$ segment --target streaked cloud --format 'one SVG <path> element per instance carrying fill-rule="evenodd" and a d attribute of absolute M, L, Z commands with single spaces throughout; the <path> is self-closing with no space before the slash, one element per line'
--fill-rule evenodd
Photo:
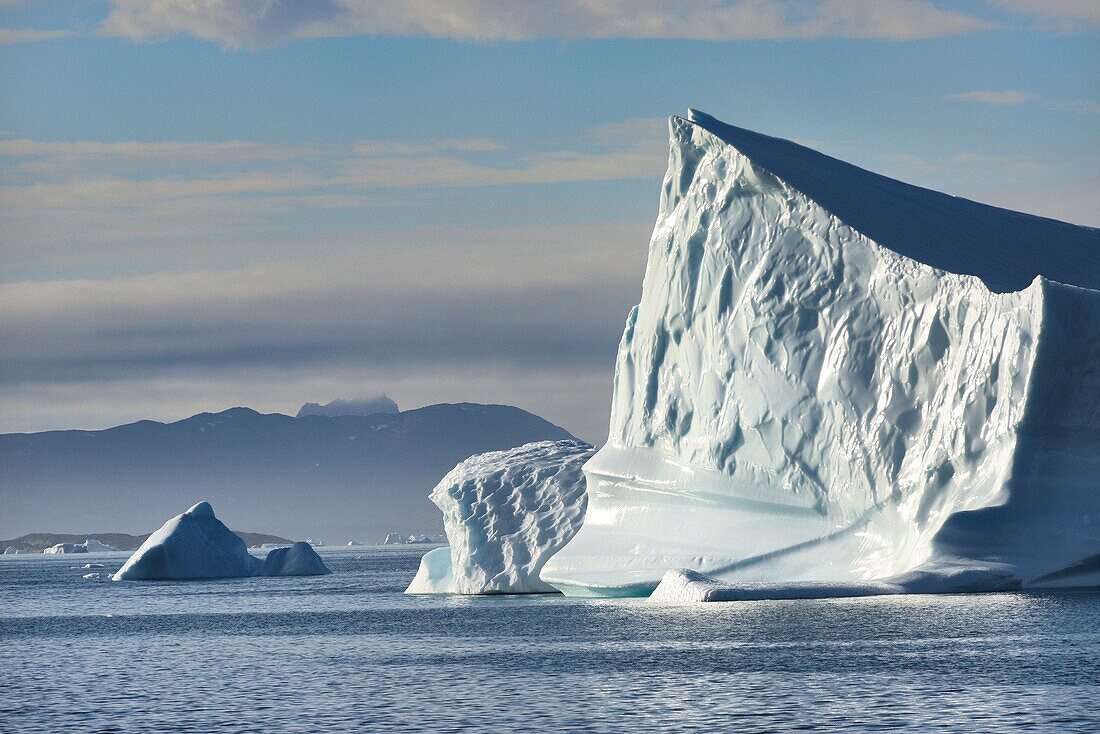
<path fill-rule="evenodd" d="M 0 140 L 0 223 L 7 236 L 0 249 L 9 268 L 58 263 L 60 247 L 83 258 L 86 266 L 94 266 L 98 258 L 119 256 L 114 247 L 106 251 L 102 245 L 136 241 L 143 247 L 175 239 L 235 238 L 277 231 L 279 219 L 298 213 L 385 205 L 386 196 L 408 207 L 427 196 L 431 189 L 539 185 L 659 178 L 666 161 L 666 122 L 644 118 L 596 127 L 574 138 L 538 150 L 538 140 L 525 148 L 485 139 L 421 141 L 365 140 L 354 144 L 298 147 L 243 141 L 211 142 L 185 141 L 135 142 Z"/>
<path fill-rule="evenodd" d="M 547 0 L 543 2 L 519 3 L 485 0 L 332 0 L 316 3 L 300 3 L 289 0 L 209 0 L 200 4 L 183 0 L 114 0 L 111 12 L 99 27 L 100 33 L 145 41 L 185 34 L 233 48 L 256 48 L 293 38 L 362 35 L 422 36 L 482 42 L 546 39 L 687 39 L 715 41 L 830 37 L 911 40 L 989 31 L 997 26 L 994 22 L 926 0 L 811 0 L 794 4 L 777 0 L 693 0 L 675 3 L 652 0 L 598 2 L 594 0 Z"/>
<path fill-rule="evenodd" d="M 44 30 L 34 29 L 22 29 L 0 28 L 0 45 L 5 45 L 46 41 L 64 37 L 71 35 L 72 31 L 65 29 L 48 29 Z"/>
<path fill-rule="evenodd" d="M 1034 95 L 1028 92 L 1017 90 L 1004 90 L 1000 91 L 980 90 L 955 93 L 946 95 L 944 99 L 957 102 L 968 102 L 992 105 L 1021 105 L 1034 99 Z"/>

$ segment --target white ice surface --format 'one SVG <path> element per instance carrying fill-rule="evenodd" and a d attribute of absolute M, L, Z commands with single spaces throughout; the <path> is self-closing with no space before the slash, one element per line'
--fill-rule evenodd
<path fill-rule="evenodd" d="M 113 577 L 115 581 L 130 580 L 171 580 L 228 578 L 253 576 L 258 573 L 262 562 L 248 554 L 245 542 L 216 518 L 209 502 L 201 502 L 167 522 L 141 545 Z"/>
<path fill-rule="evenodd" d="M 64 543 L 60 543 L 43 550 L 42 553 L 47 555 L 60 554 L 87 553 L 88 549 L 84 544 Z"/>
<path fill-rule="evenodd" d="M 670 569 L 691 569 L 733 584 L 812 582 L 855 585 L 903 574 L 947 559 L 980 569 L 1000 562 L 1028 586 L 1100 583 L 1100 292 L 1033 277 L 1049 271 L 1091 286 L 1100 280 L 1100 232 L 981 205 L 887 180 L 788 142 L 749 133 L 700 115 L 670 121 L 671 152 L 639 305 L 629 315 L 617 358 L 609 442 L 586 464 L 589 505 L 583 529 L 544 568 L 541 577 L 567 593 L 605 595 L 648 594 Z M 972 274 L 953 274 L 924 264 L 913 257 Z M 889 243 L 889 249 L 865 235 L 870 230 Z"/>
<path fill-rule="evenodd" d="M 451 550 L 448 546 L 431 550 L 422 557 L 417 573 L 404 593 L 411 594 L 448 594 L 455 593 L 455 588 L 451 563 Z"/>
<path fill-rule="evenodd" d="M 331 573 L 321 558 L 309 543 L 299 541 L 288 547 L 277 548 L 270 551 L 263 562 L 258 575 L 263 576 L 302 576 L 323 575 Z"/>
<path fill-rule="evenodd" d="M 512 449 L 473 456 L 456 466 L 432 491 L 429 498 L 442 510 L 450 548 L 434 550 L 426 556 L 407 593 L 444 593 L 448 566 L 453 594 L 543 593 L 556 591 L 539 578 L 544 563 L 573 537 L 584 519 L 586 502 L 585 482 L 581 467 L 594 451 L 593 447 L 580 441 L 563 440 L 531 443 Z M 449 564 L 444 563 L 444 555 L 449 553 Z"/>

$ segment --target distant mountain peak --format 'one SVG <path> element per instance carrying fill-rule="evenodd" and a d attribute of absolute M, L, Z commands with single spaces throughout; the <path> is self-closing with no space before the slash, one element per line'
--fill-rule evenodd
<path fill-rule="evenodd" d="M 305 403 L 296 414 L 298 418 L 315 415 L 331 417 L 338 416 L 365 416 L 381 414 L 395 414 L 399 412 L 397 404 L 385 394 L 368 398 L 352 399 L 336 399 L 324 405 L 317 403 Z"/>

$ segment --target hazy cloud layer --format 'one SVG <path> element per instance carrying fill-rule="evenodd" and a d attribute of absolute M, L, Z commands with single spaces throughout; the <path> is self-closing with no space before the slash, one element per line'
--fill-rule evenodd
<path fill-rule="evenodd" d="M 35 395 L 56 406 L 59 395 L 88 391 L 66 410 L 102 416 L 96 422 L 141 417 L 132 407 L 154 405 L 209 406 L 211 384 L 223 395 L 230 384 L 243 389 L 235 404 L 257 393 L 250 381 L 284 383 L 257 407 L 290 410 L 294 403 L 359 394 L 369 387 L 382 389 L 410 408 L 426 400 L 492 399 L 539 408 L 592 440 L 605 426 L 614 353 L 628 307 L 637 300 L 648 242 L 647 222 L 566 227 L 499 229 L 467 232 L 462 248 L 444 240 L 435 246 L 376 248 L 328 262 L 262 265 L 231 271 L 205 271 L 102 280 L 27 282 L 0 285 L 0 343 L 7 345 L 0 357 L 0 399 L 7 407 L 0 430 L 43 428 L 44 405 L 28 405 Z M 129 394 L 133 401 L 111 404 L 118 394 Z"/>
<path fill-rule="evenodd" d="M 673 3 L 654 0 L 548 0 L 544 2 L 518 3 L 488 0 L 339 0 L 305 4 L 291 0 L 211 0 L 201 3 L 179 0 L 115 0 L 110 14 L 99 28 L 101 33 L 141 40 L 156 40 L 183 33 L 231 47 L 258 47 L 297 37 L 372 35 L 427 36 L 475 41 L 518 41 L 545 38 L 572 39 L 597 38 L 664 38 L 710 40 L 789 39 L 823 37 L 871 38 L 909 40 L 987 31 L 998 26 L 993 22 L 930 0 L 811 0 L 795 3 L 772 0 L 694 0 Z"/>

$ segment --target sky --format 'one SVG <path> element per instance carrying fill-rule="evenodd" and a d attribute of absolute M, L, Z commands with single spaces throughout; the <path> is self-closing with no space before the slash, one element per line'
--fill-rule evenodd
<path fill-rule="evenodd" d="M 885 175 L 979 201 L 1100 227 L 1100 3 L 1093 0 L 811 0 L 591 1 L 149 0 L 0 2 L 0 432 L 105 427 L 140 419 L 173 420 L 239 405 L 291 414 L 304 402 L 388 394 L 404 408 L 463 401 L 517 404 L 597 444 L 606 438 L 615 351 L 628 309 L 637 301 L 667 153 L 667 117 L 695 107 L 733 124 L 793 140 Z"/>

